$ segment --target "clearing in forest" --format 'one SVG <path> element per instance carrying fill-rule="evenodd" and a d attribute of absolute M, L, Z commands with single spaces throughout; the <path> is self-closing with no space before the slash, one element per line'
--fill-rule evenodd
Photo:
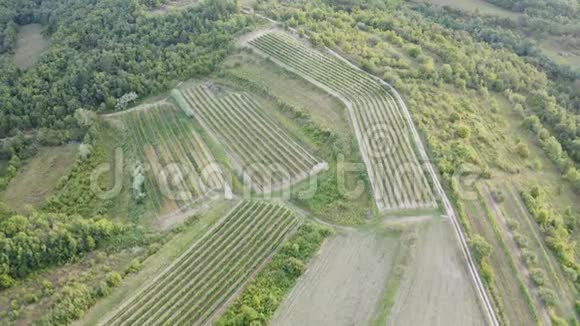
<path fill-rule="evenodd" d="M 256 51 L 286 69 L 296 74 L 340 99 L 348 108 L 368 174 L 376 204 L 380 211 L 437 207 L 434 196 L 415 150 L 416 145 L 412 139 L 408 118 L 404 115 L 401 104 L 387 87 L 363 72 L 338 59 L 313 50 L 286 33 L 275 31 L 263 33 L 248 42 Z"/>
<path fill-rule="evenodd" d="M 42 35 L 42 26 L 38 24 L 30 24 L 21 26 L 18 28 L 17 43 L 16 43 L 14 59 L 17 66 L 22 69 L 25 69 L 33 65 L 44 51 L 50 44 L 48 40 Z"/>
<path fill-rule="evenodd" d="M 100 324 L 107 325 L 192 325 L 209 324 L 264 263 L 273 255 L 276 250 L 298 226 L 300 221 L 291 210 L 279 205 L 260 201 L 242 201 L 219 222 L 202 238 L 189 248 L 164 271 L 152 280 Z"/>
<path fill-rule="evenodd" d="M 223 142 L 235 168 L 242 176 L 245 184 L 258 193 L 267 193 L 278 190 L 284 189 L 317 173 L 327 168 L 327 164 L 322 162 L 311 154 L 271 119 L 265 115 L 259 103 L 250 95 L 246 93 L 235 93 L 219 94 L 215 87 L 204 85 L 174 92 L 174 96 L 186 112 L 197 120 L 218 139 Z"/>
<path fill-rule="evenodd" d="M 191 121 L 180 109 L 168 102 L 159 102 L 121 115 L 124 122 L 130 142 L 143 162 L 141 165 L 137 164 L 132 168 L 133 180 L 140 174 L 148 176 L 144 180 L 145 195 L 149 197 L 157 211 L 162 215 L 185 209 L 195 202 L 211 193 L 222 191 L 228 196 L 230 189 L 220 168 L 209 149 L 195 130 Z"/>
<path fill-rule="evenodd" d="M 57 147 L 47 147 L 41 148 L 38 154 L 28 161 L 25 161 L 15 177 L 9 183 L 6 190 L 0 194 L 0 201 L 4 202 L 12 208 L 20 212 L 28 205 L 35 208 L 42 204 L 44 200 L 54 193 L 60 180 L 70 172 L 78 155 L 78 145 L 71 144 Z"/>

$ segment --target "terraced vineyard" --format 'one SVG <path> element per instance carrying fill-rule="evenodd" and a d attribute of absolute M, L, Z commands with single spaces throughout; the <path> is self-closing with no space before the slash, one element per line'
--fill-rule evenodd
<path fill-rule="evenodd" d="M 320 171 L 326 168 L 327 164 L 317 159 L 276 125 L 273 121 L 263 114 L 262 108 L 250 95 L 243 93 L 233 93 L 216 96 L 204 85 L 181 91 L 188 106 L 187 110 L 218 138 L 224 141 L 229 154 L 233 159 L 236 168 L 243 176 L 251 188 L 258 192 L 265 193 L 284 188 Z"/>
<path fill-rule="evenodd" d="M 231 297 L 249 280 L 251 276 L 274 252 L 298 225 L 299 221 L 291 211 L 279 205 L 258 201 L 244 201 L 239 204 L 218 224 L 185 252 L 169 267 L 117 310 L 103 325 L 198 325 L 210 322 Z"/>
<path fill-rule="evenodd" d="M 268 57 L 281 66 L 299 75 L 342 100 L 348 107 L 368 173 L 377 207 L 382 210 L 417 208 L 435 208 L 436 204 L 434 196 L 414 149 L 414 144 L 408 124 L 398 103 L 384 86 L 366 74 L 335 58 L 323 54 L 309 48 L 287 34 L 280 32 L 268 32 L 250 41 L 249 44 L 261 54 Z"/>
<path fill-rule="evenodd" d="M 213 191 L 229 189 L 222 173 L 209 150 L 200 137 L 193 128 L 186 115 L 171 103 L 162 102 L 122 115 L 123 120 L 126 124 L 131 142 L 148 165 L 148 177 L 145 184 L 148 194 L 158 212 L 167 213 L 174 211 L 204 196 Z"/>

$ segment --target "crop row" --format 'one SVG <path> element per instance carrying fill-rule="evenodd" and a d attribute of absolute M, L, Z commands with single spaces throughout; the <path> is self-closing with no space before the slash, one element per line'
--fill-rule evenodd
<path fill-rule="evenodd" d="M 155 206 L 159 209 L 163 204 L 163 195 L 169 195 L 169 191 L 179 191 L 179 196 L 170 197 L 179 206 L 203 196 L 213 190 L 221 189 L 226 184 L 218 168 L 213 165 L 214 160 L 210 152 L 185 117 L 179 117 L 184 114 L 169 103 L 162 103 L 148 107 L 143 110 L 129 113 L 125 117 L 133 143 L 149 165 L 151 178 L 147 178 L 147 189 L 153 189 L 153 199 Z M 154 187 L 150 179 L 157 181 L 157 187 Z"/>
<path fill-rule="evenodd" d="M 358 70 L 339 60 L 309 48 L 285 33 L 270 32 L 249 42 L 252 46 L 275 61 L 324 86 L 341 96 L 346 101 L 350 111 L 372 187 L 375 200 L 379 209 L 428 208 L 436 207 L 434 196 L 414 149 L 414 144 L 401 109 L 390 93 L 380 83 Z"/>
<path fill-rule="evenodd" d="M 236 93 L 215 97 L 203 85 L 182 91 L 186 100 L 198 119 L 219 138 L 223 140 L 229 152 L 236 160 L 242 173 L 250 178 L 252 186 L 260 192 L 266 192 L 283 187 L 306 177 L 320 162 L 282 130 L 271 120 L 262 113 L 262 109 L 259 104 L 246 94 L 240 94 Z"/>
<path fill-rule="evenodd" d="M 279 246 L 287 235 L 297 226 L 298 221 L 290 211 L 278 205 L 255 201 L 243 201 L 202 239 L 191 247 L 157 278 L 118 310 L 113 317 L 106 322 L 107 325 L 141 325 L 184 324 L 193 325 L 202 324 L 213 317 L 216 312 L 248 281 L 251 276 Z"/>

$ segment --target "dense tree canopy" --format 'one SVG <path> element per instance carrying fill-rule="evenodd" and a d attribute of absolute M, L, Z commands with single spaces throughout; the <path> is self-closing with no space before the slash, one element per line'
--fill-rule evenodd
<path fill-rule="evenodd" d="M 21 278 L 37 270 L 50 266 L 67 262 L 85 252 L 93 250 L 109 237 L 120 233 L 124 229 L 104 218 L 96 219 L 88 219 L 78 216 L 69 216 L 61 214 L 43 213 L 37 212 L 27 216 L 13 214 L 9 210 L 0 207 L 0 288 L 10 286 L 13 279 Z"/>
<path fill-rule="evenodd" d="M 232 35 L 249 24 L 250 18 L 236 15 L 237 5 L 229 1 L 211 1 L 207 4 L 185 10 L 173 15 L 150 16 L 144 13 L 145 8 L 137 1 L 115 0 L 82 0 L 72 1 L 54 0 L 52 1 L 8 2 L 0 12 L 0 26 L 3 41 L 2 52 L 8 52 L 12 49 L 12 25 L 33 22 L 42 24 L 52 44 L 33 68 L 23 71 L 15 67 L 9 53 L 0 55 L 0 137 L 14 134 L 17 129 L 23 130 L 42 127 L 64 129 L 75 125 L 73 114 L 79 108 L 104 111 L 114 109 L 117 99 L 132 91 L 142 97 L 169 88 L 171 82 L 190 78 L 211 72 L 229 50 Z"/>

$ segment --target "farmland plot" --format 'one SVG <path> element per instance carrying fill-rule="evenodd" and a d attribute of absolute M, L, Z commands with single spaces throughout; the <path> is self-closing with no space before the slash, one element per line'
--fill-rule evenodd
<path fill-rule="evenodd" d="M 215 96 L 207 86 L 199 86 L 181 91 L 188 105 L 187 110 L 218 138 L 224 142 L 236 166 L 235 167 L 243 176 L 247 185 L 257 192 L 264 193 L 282 189 L 317 173 L 326 168 L 327 164 L 317 159 L 281 129 L 270 119 L 264 115 L 260 106 L 250 95 L 243 93 L 235 93 L 219 96 Z"/>
<path fill-rule="evenodd" d="M 223 174 L 206 145 L 194 129 L 185 114 L 172 104 L 162 102 L 122 115 L 133 145 L 137 150 L 139 155 L 147 164 L 144 168 L 150 176 L 145 182 L 146 189 L 151 192 L 149 196 L 157 211 L 167 213 L 183 208 L 210 193 L 223 189 L 225 193 L 229 193 L 229 186 L 225 180 Z"/>
<path fill-rule="evenodd" d="M 201 239 L 194 244 L 157 277 L 145 286 L 101 324 L 108 325 L 194 325 L 210 323 L 221 310 L 252 276 L 255 271 L 260 268 L 284 241 L 298 226 L 299 220 L 291 211 L 279 205 L 258 201 L 242 201 L 230 213 Z"/>
<path fill-rule="evenodd" d="M 300 278 L 296 286 L 278 310 L 271 325 L 364 325 L 369 323 L 376 312 L 379 303 L 382 297 L 386 281 L 393 267 L 393 261 L 399 246 L 398 236 L 384 236 L 363 231 L 347 231 L 326 241 L 320 250 L 320 254 L 313 259 L 304 275 Z"/>
<path fill-rule="evenodd" d="M 469 277 L 467 268 L 456 245 L 452 227 L 446 219 L 435 218 L 429 222 L 419 235 L 419 239 L 408 268 L 404 275 L 390 315 L 388 325 L 486 325 L 486 319 L 477 299 L 475 288 Z"/>
<path fill-rule="evenodd" d="M 398 103 L 387 89 L 377 81 L 360 71 L 339 60 L 310 49 L 287 34 L 279 32 L 268 32 L 248 42 L 260 53 L 285 68 L 299 75 L 342 100 L 348 107 L 368 173 L 377 207 L 381 210 L 394 210 L 414 208 L 437 208 L 434 196 L 415 151 L 415 147 L 408 124 Z"/>

